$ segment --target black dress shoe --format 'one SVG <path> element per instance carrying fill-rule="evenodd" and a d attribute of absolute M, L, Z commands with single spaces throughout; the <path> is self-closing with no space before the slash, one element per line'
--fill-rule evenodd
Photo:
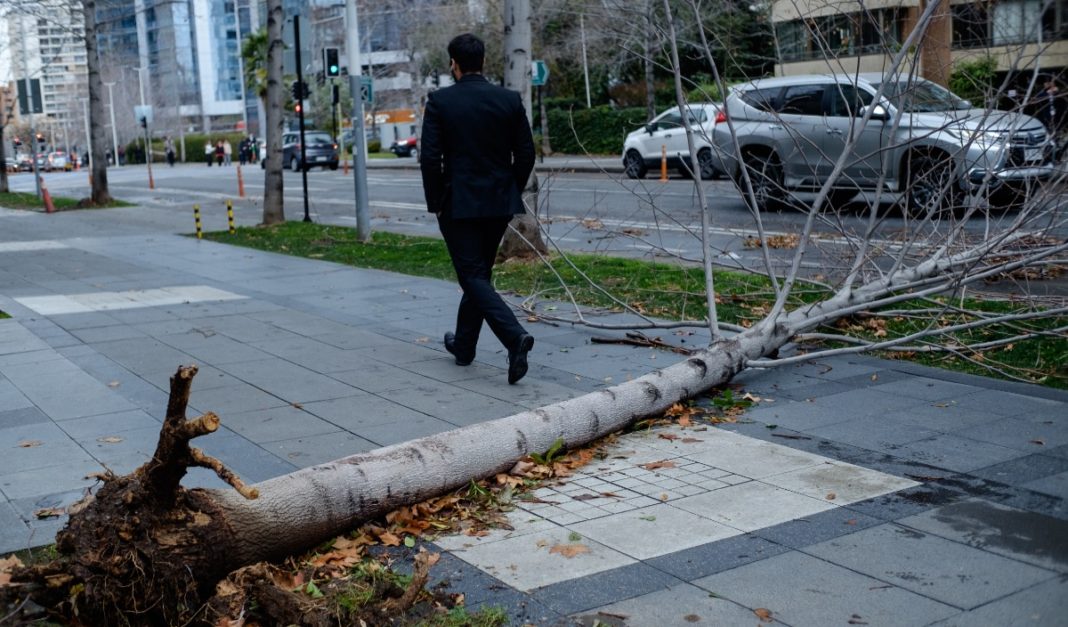
<path fill-rule="evenodd" d="M 525 333 L 520 336 L 515 349 L 509 350 L 508 359 L 509 364 L 508 379 L 508 384 L 514 384 L 524 377 L 528 370 L 528 366 L 527 355 L 534 345 L 534 337 Z"/>
<path fill-rule="evenodd" d="M 444 338 L 444 345 L 447 351 L 455 357 L 455 364 L 462 366 L 467 366 L 473 361 L 474 355 L 469 356 L 459 353 L 455 345 L 455 334 L 452 332 L 446 332 Z"/>

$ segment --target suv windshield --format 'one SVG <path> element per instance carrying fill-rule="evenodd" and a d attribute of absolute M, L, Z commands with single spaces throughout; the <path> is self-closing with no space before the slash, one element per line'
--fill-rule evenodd
<path fill-rule="evenodd" d="M 906 112 L 914 113 L 969 109 L 970 104 L 939 85 L 925 81 L 903 81 L 887 83 L 883 89 L 884 96 L 888 99 L 898 108 Z M 874 82 L 873 87 L 878 89 L 880 84 Z"/>

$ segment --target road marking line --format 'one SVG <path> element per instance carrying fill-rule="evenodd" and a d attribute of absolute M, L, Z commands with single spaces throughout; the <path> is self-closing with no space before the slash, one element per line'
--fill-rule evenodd
<path fill-rule="evenodd" d="M 36 241 L 12 242 L 0 243 L 0 253 L 7 252 L 19 252 L 64 249 L 70 248 L 69 246 L 60 242 L 52 240 L 38 240 Z"/>
<path fill-rule="evenodd" d="M 248 297 L 208 286 L 194 285 L 142 290 L 132 290 L 120 292 L 102 292 L 78 294 L 41 296 L 14 298 L 14 300 L 42 315 L 54 315 L 109 311 L 158 306 L 216 301 L 240 300 Z"/>

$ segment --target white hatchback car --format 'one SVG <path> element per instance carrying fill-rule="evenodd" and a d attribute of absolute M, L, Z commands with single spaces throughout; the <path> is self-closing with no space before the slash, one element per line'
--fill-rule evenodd
<path fill-rule="evenodd" d="M 659 171 L 662 159 L 666 151 L 667 167 L 674 169 L 685 176 L 689 176 L 691 171 L 689 151 L 681 114 L 677 106 L 662 113 L 642 128 L 629 133 L 625 139 L 623 151 L 623 164 L 628 178 L 643 178 L 649 170 Z M 701 178 L 707 180 L 724 174 L 717 168 L 718 160 L 713 159 L 712 131 L 715 125 L 726 120 L 720 105 L 711 103 L 689 104 L 690 124 L 694 131 L 694 138 Z"/>

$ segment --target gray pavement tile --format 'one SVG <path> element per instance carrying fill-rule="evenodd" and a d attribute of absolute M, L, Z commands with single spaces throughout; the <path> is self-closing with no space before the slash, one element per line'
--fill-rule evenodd
<path fill-rule="evenodd" d="M 637 559 L 642 560 L 675 552 L 682 549 L 700 545 L 740 534 L 738 530 L 686 511 L 671 506 L 656 505 L 649 507 L 627 511 L 569 525 L 575 532 Z M 561 508 L 582 503 L 574 501 L 561 503 Z M 680 529 L 686 529 L 685 533 L 676 533 Z"/>
<path fill-rule="evenodd" d="M 805 553 L 961 609 L 970 609 L 1050 579 L 1052 572 L 898 525 L 886 524 L 805 548 Z"/>
<path fill-rule="evenodd" d="M 781 545 L 796 549 L 848 534 L 883 523 L 883 520 L 845 508 L 836 508 L 813 514 L 794 520 L 757 530 L 754 534 Z"/>
<path fill-rule="evenodd" d="M 748 416 L 744 416 L 741 422 L 716 424 L 715 428 L 782 445 L 799 450 L 817 454 L 837 460 L 846 461 L 855 457 L 865 455 L 870 455 L 873 451 L 855 446 L 822 438 L 805 432 L 801 432 L 776 426 L 772 429 L 763 422 L 746 420 Z"/>
<path fill-rule="evenodd" d="M 805 385 L 794 386 L 778 390 L 775 394 L 775 399 L 781 401 L 786 399 L 803 401 L 836 394 L 854 391 L 855 387 L 836 381 L 814 381 L 812 385 L 805 386 Z"/>
<path fill-rule="evenodd" d="M 1059 446 L 1054 446 L 1049 448 L 1044 451 L 1044 454 L 1058 457 L 1063 458 L 1068 458 L 1068 445 L 1061 445 Z"/>
<path fill-rule="evenodd" d="M 134 468 L 151 458 L 158 444 L 161 428 L 160 424 L 155 424 L 144 427 L 117 432 L 108 432 L 104 435 L 79 439 L 79 444 L 102 464 L 117 472 L 116 467 L 129 468 L 131 463 Z"/>
<path fill-rule="evenodd" d="M 970 499 L 934 509 L 918 515 L 898 520 L 898 524 L 1053 571 L 1068 573 L 1068 522 L 1036 513 L 1019 510 L 980 499 Z"/>
<path fill-rule="evenodd" d="M 368 358 L 392 365 L 402 365 L 422 361 L 436 357 L 438 353 L 424 344 L 391 340 L 390 342 L 353 350 L 357 355 L 354 359 L 354 363 L 359 363 Z"/>
<path fill-rule="evenodd" d="M 39 510 L 57 508 L 63 510 L 82 499 L 87 493 L 87 489 L 78 489 L 65 492 L 46 494 L 12 500 L 10 504 L 22 520 L 32 525 L 35 523 L 57 517 L 47 516 L 38 516 Z M 65 510 L 63 515 L 59 517 L 66 522 Z"/>
<path fill-rule="evenodd" d="M 1000 627 L 1036 627 L 1063 623 L 1068 611 L 1068 579 L 1061 577 L 1052 579 L 1022 591 L 971 610 L 957 614 L 931 625 L 931 627 L 972 627 L 978 625 L 996 625 Z"/>
<path fill-rule="evenodd" d="M 0 446 L 3 453 L 0 457 L 0 475 L 7 475 L 22 471 L 40 470 L 52 466 L 61 466 L 69 462 L 90 460 L 88 454 L 69 436 L 53 422 L 17 426 L 0 430 Z"/>
<path fill-rule="evenodd" d="M 938 467 L 960 472 L 966 472 L 1010 460 L 1025 455 L 1018 450 L 951 434 L 945 434 L 901 445 L 892 451 L 894 455 L 904 459 L 916 461 Z"/>
<path fill-rule="evenodd" d="M 90 417 L 68 420 L 58 423 L 60 428 L 76 441 L 83 442 L 120 434 L 127 431 L 146 429 L 155 429 L 158 435 L 162 422 L 141 410 L 98 415 Z"/>
<path fill-rule="evenodd" d="M 1068 420 L 1052 420 L 1037 421 L 1008 417 L 995 420 L 957 431 L 957 435 L 1015 449 L 1029 453 L 1040 453 L 1047 447 L 1052 447 L 1068 444 Z"/>
<path fill-rule="evenodd" d="M 33 545 L 29 528 L 23 519 L 17 514 L 12 506 L 6 502 L 0 502 L 0 554 L 5 554 L 29 548 Z"/>
<path fill-rule="evenodd" d="M 0 404 L 0 430 L 17 427 L 47 423 L 51 420 L 48 416 L 35 407 L 27 407 L 16 409 L 5 410 L 6 404 Z"/>
<path fill-rule="evenodd" d="M 100 342 L 141 337 L 146 336 L 143 332 L 134 327 L 124 324 L 112 326 L 96 327 L 72 330 L 71 335 L 81 342 L 90 344 Z"/>
<path fill-rule="evenodd" d="M 303 367 L 275 358 L 262 360 L 228 364 L 220 367 L 226 372 L 273 395 L 294 403 L 302 403 L 340 398 L 360 393 L 360 391 L 337 380 Z"/>
<path fill-rule="evenodd" d="M 692 625 L 741 625 L 762 624 L 751 610 L 726 599 L 713 597 L 705 590 L 689 584 L 679 584 L 666 589 L 660 590 L 573 615 L 572 619 L 583 625 L 626 626 L 688 627 Z"/>
<path fill-rule="evenodd" d="M 48 472 L 43 472 L 41 468 L 26 470 L 0 475 L 0 490 L 7 498 L 12 500 L 81 489 L 91 486 L 97 482 L 96 478 L 87 478 L 90 474 L 102 472 L 104 467 L 84 453 L 78 456 L 60 460 L 62 464 L 49 467 Z"/>
<path fill-rule="evenodd" d="M 900 445 L 938 435 L 938 431 L 927 429 L 915 424 L 892 420 L 888 420 L 882 416 L 869 416 L 848 420 L 808 430 L 807 433 L 836 442 L 841 442 L 866 449 L 882 451 L 891 451 Z"/>
<path fill-rule="evenodd" d="M 45 343 L 54 349 L 59 349 L 82 345 L 82 341 L 70 334 L 63 334 L 61 335 L 55 335 L 44 338 Z"/>
<path fill-rule="evenodd" d="M 60 314 L 50 316 L 50 319 L 59 326 L 69 331 L 77 329 L 85 329 L 95 327 L 117 326 L 121 322 L 108 313 L 94 312 L 87 313 Z"/>
<path fill-rule="evenodd" d="M 385 446 L 399 443 L 455 429 L 457 425 L 429 416 L 422 416 L 398 420 L 390 424 L 370 425 L 360 427 L 356 434 L 378 446 Z"/>
<path fill-rule="evenodd" d="M 788 548 L 752 534 L 744 534 L 647 560 L 645 563 L 685 581 L 689 581 L 713 574 L 732 570 L 740 566 L 786 552 Z"/>
<path fill-rule="evenodd" d="M 341 431 L 330 433 L 306 436 L 262 443 L 263 448 L 285 461 L 298 467 L 305 467 L 325 463 L 378 448 L 376 444 L 358 436 Z"/>
<path fill-rule="evenodd" d="M 395 366 L 372 360 L 364 360 L 356 370 L 330 373 L 330 377 L 364 391 L 375 393 L 398 389 L 409 389 L 428 382 L 428 377 L 414 372 L 406 368 Z"/>
<path fill-rule="evenodd" d="M 217 433 L 196 439 L 196 445 L 207 453 L 219 459 L 248 483 L 254 483 L 292 472 L 297 466 L 282 460 L 260 446 L 232 433 Z"/>
<path fill-rule="evenodd" d="M 65 359 L 58 351 L 50 347 L 40 350 L 0 355 L 0 372 L 6 369 L 29 364 L 45 363 L 51 361 L 61 361 Z"/>
<path fill-rule="evenodd" d="M 1033 454 L 969 472 L 973 476 L 1014 486 L 1030 487 L 1030 483 L 1061 473 L 1068 472 L 1068 460 L 1042 454 Z"/>
<path fill-rule="evenodd" d="M 194 330 L 188 333 L 163 336 L 156 339 L 191 356 L 195 359 L 217 366 L 264 359 L 271 356 L 256 348 L 229 338 L 223 335 Z"/>
<path fill-rule="evenodd" d="M 532 591 L 531 596 L 552 610 L 562 614 L 571 614 L 678 585 L 682 583 L 676 578 L 643 563 L 635 563 L 611 570 L 550 585 Z"/>
<path fill-rule="evenodd" d="M 250 345 L 260 350 L 321 374 L 353 370 L 368 362 L 374 362 L 349 350 L 340 349 L 308 337 L 292 334 L 291 338 L 254 342 Z"/>
<path fill-rule="evenodd" d="M 520 385 L 508 385 L 506 371 L 494 369 L 494 374 L 474 379 L 459 381 L 456 385 L 515 405 L 531 409 L 583 395 L 587 391 L 530 377 L 525 378 Z"/>
<path fill-rule="evenodd" d="M 927 484 L 893 493 L 882 495 L 868 500 L 846 505 L 845 509 L 864 515 L 871 516 L 886 521 L 891 521 L 924 512 L 934 507 L 958 501 L 964 499 L 967 495 L 962 492 L 937 485 Z"/>
<path fill-rule="evenodd" d="M 881 624 L 919 625 L 957 613 L 955 608 L 895 586 L 887 586 L 878 578 L 869 577 L 798 552 L 790 552 L 694 581 L 693 585 L 752 609 L 761 608 L 769 610 L 773 618 L 788 625 Z"/>
<path fill-rule="evenodd" d="M 34 403 L 27 397 L 12 383 L 6 379 L 0 381 L 0 409 L 7 410 L 16 410 L 32 408 Z"/>
<path fill-rule="evenodd" d="M 461 426 L 514 414 L 519 409 L 515 405 L 445 383 L 428 381 L 412 388 L 382 392 L 380 396 L 411 409 L 436 417 L 456 425 Z"/>
<path fill-rule="evenodd" d="M 166 371 L 175 372 L 178 366 L 197 363 L 197 359 L 188 354 L 175 349 L 156 339 L 135 338 L 98 343 L 94 345 L 98 351 L 136 373 L 142 373 Z"/>
<path fill-rule="evenodd" d="M 504 609 L 510 620 L 509 625 L 555 625 L 561 617 L 525 593 L 518 591 L 474 566 L 463 561 L 446 551 L 430 572 L 429 588 L 451 594 L 460 593 L 464 594 L 465 607 L 474 612 L 483 607 L 498 607 Z M 406 562 L 398 560 L 398 564 Z"/>
<path fill-rule="evenodd" d="M 256 443 L 261 443 L 333 433 L 339 431 L 337 426 L 292 405 L 256 411 L 227 414 L 223 421 L 228 428 Z"/>
<path fill-rule="evenodd" d="M 983 391 L 981 387 L 919 376 L 915 376 L 889 382 L 876 387 L 887 394 L 900 395 L 930 401 L 940 401 L 958 398 Z"/>
<path fill-rule="evenodd" d="M 1064 472 L 1027 482 L 1021 486 L 1032 491 L 1048 494 L 1063 499 L 1068 500 L 1068 472 Z"/>
<path fill-rule="evenodd" d="M 217 414 L 224 420 L 229 413 L 239 413 L 285 406 L 291 403 L 250 384 L 236 380 L 231 384 L 223 387 L 200 390 L 192 394 L 190 398 L 191 413 L 197 411 L 201 413 L 211 411 Z"/>
<path fill-rule="evenodd" d="M 889 408 L 908 405 L 919 401 L 890 396 L 874 389 L 835 394 L 810 400 L 798 401 L 786 400 L 762 403 L 748 410 L 745 415 L 749 419 L 800 431 L 806 431 L 852 419 L 879 414 Z"/>
<path fill-rule="evenodd" d="M 416 411 L 384 398 L 366 393 L 358 393 L 349 397 L 305 404 L 303 406 L 304 410 L 326 420 L 351 433 L 360 433 L 366 427 L 382 425 L 391 425 L 426 418 L 427 414 Z"/>
<path fill-rule="evenodd" d="M 240 382 L 237 378 L 217 368 L 201 364 L 197 364 L 198 371 L 193 381 L 191 390 L 194 397 L 201 390 L 220 388 L 226 387 Z M 158 389 L 169 393 L 170 387 L 170 378 L 175 375 L 178 370 L 177 366 L 164 370 L 141 373 L 140 377 L 150 384 Z"/>
<path fill-rule="evenodd" d="M 910 424 L 944 433 L 958 432 L 1003 418 L 997 414 L 976 409 L 963 407 L 952 401 L 929 401 L 922 404 L 904 409 L 895 408 L 882 414 L 883 419 L 888 422 Z"/>
<path fill-rule="evenodd" d="M 1006 416 L 1018 416 L 1024 414 L 1047 418 L 1052 417 L 1068 418 L 1068 404 L 1057 401 L 998 390 L 989 389 L 959 397 L 955 399 L 959 406 L 968 409 L 976 409 L 986 412 Z"/>
<path fill-rule="evenodd" d="M 119 310 L 108 312 L 111 316 L 123 324 L 133 326 L 153 322 L 158 322 L 176 319 L 173 315 L 157 307 L 145 307 L 125 310 Z M 156 287 L 165 284 L 166 280 L 161 279 L 153 282 Z M 122 288 L 120 289 L 110 288 L 115 291 L 121 291 L 121 289 L 132 289 L 134 288 Z"/>
<path fill-rule="evenodd" d="M 467 366 L 460 366 L 455 363 L 455 358 L 449 354 L 442 352 L 440 354 L 428 355 L 426 360 L 404 364 L 403 368 L 433 380 L 448 383 L 456 383 L 461 386 L 471 388 L 463 384 L 469 381 L 475 383 L 502 374 L 502 369 L 477 360 Z"/>
<path fill-rule="evenodd" d="M 301 335 L 292 332 L 254 318 L 250 315 L 231 315 L 190 320 L 200 332 L 222 334 L 234 340 L 245 343 L 268 342 L 284 342 L 302 337 Z"/>

